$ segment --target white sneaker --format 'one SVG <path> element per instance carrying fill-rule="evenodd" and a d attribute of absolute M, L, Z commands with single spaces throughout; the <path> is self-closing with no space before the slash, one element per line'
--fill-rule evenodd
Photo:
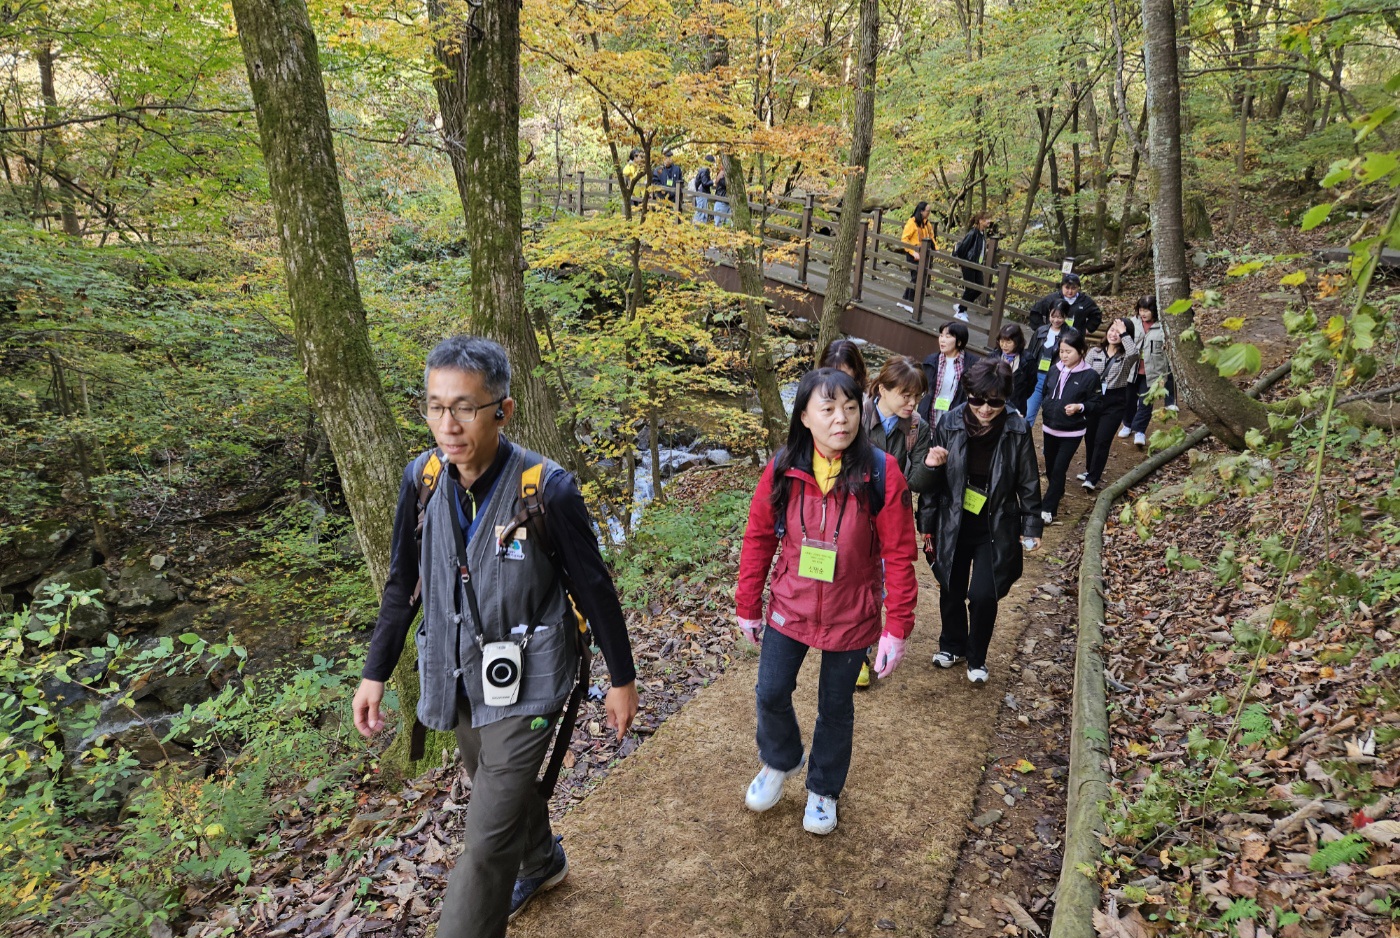
<path fill-rule="evenodd" d="M 1121 439 L 1125 439 L 1132 435 L 1131 427 L 1124 425 L 1122 425 L 1117 433 L 1117 437 Z"/>
<path fill-rule="evenodd" d="M 1175 404 L 1167 404 L 1165 410 L 1172 412 L 1179 412 L 1179 407 Z"/>
<path fill-rule="evenodd" d="M 1095 483 L 1091 482 L 1087 478 L 1082 481 L 1082 488 L 1089 491 L 1094 491 L 1096 488 Z"/>
<path fill-rule="evenodd" d="M 1075 478 L 1079 481 L 1083 481 L 1087 479 L 1087 472 L 1077 474 Z"/>
<path fill-rule="evenodd" d="M 1046 511 L 1041 512 L 1042 521 L 1046 524 L 1050 524 L 1053 520 L 1053 516 L 1050 512 Z"/>
<path fill-rule="evenodd" d="M 970 321 L 969 316 L 966 312 L 961 310 L 957 310 L 954 314 L 954 318 L 965 322 Z"/>
<path fill-rule="evenodd" d="M 955 655 L 945 651 L 940 651 L 933 656 L 933 663 L 941 668 L 950 668 L 960 661 L 964 660 L 962 656 Z"/>
<path fill-rule="evenodd" d="M 969 681 L 974 684 L 985 684 L 989 676 L 988 672 L 985 667 L 982 668 L 969 668 L 967 674 Z"/>
<path fill-rule="evenodd" d="M 753 780 L 747 790 L 745 800 L 746 807 L 755 812 L 762 812 L 770 809 L 781 799 L 784 783 L 791 776 L 799 771 L 805 762 L 805 755 L 796 768 L 786 772 L 775 769 L 765 764 Z"/>
<path fill-rule="evenodd" d="M 1142 432 L 1134 433 L 1134 443 L 1139 449 L 1143 449 L 1146 445 L 1147 441 L 1146 435 Z"/>
<path fill-rule="evenodd" d="M 803 819 L 803 828 L 808 832 L 819 835 L 826 835 L 832 832 L 837 826 L 837 800 L 809 792 Z"/>
<path fill-rule="evenodd" d="M 898 307 L 904 310 L 913 313 L 913 308 L 912 306 L 902 302 L 897 303 Z"/>

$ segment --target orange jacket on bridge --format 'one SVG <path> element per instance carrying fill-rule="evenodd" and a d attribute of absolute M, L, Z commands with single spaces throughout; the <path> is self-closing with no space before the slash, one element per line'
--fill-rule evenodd
<path fill-rule="evenodd" d="M 906 222 L 901 237 L 902 241 L 911 246 L 907 251 L 912 260 L 917 260 L 918 256 L 919 246 L 922 240 L 927 239 L 933 242 L 934 234 L 932 222 L 926 220 L 920 225 L 912 215 Z M 931 244 L 931 248 L 936 248 L 936 244 Z"/>

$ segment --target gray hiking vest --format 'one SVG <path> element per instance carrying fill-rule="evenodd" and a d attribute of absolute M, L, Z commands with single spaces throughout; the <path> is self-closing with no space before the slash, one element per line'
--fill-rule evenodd
<path fill-rule="evenodd" d="M 481 518 L 467 544 L 467 555 L 483 620 L 484 642 L 501 641 L 536 614 L 539 621 L 524 652 L 520 693 L 516 703 L 508 707 L 487 707 L 483 701 L 479 636 L 460 577 L 452 528 L 452 501 L 460 486 L 445 469 L 427 506 L 420 553 L 423 613 L 416 637 L 420 691 L 417 714 L 424 727 L 447 732 L 457 723 L 457 695 L 460 687 L 471 701 L 472 725 L 477 728 L 511 716 L 547 716 L 561 709 L 567 700 L 577 673 L 576 641 L 570 631 L 577 628 L 559 577 L 541 545 L 520 533 L 521 560 L 498 554 L 496 534 L 522 506 L 519 480 L 524 469 L 542 458 L 515 445 L 485 505 L 477 507 Z M 544 481 L 563 468 L 545 459 Z M 512 636 L 518 642 L 523 635 L 523 627 Z"/>

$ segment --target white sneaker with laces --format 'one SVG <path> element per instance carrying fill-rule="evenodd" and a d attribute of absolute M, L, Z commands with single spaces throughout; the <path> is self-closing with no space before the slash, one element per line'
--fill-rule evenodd
<path fill-rule="evenodd" d="M 1083 481 L 1087 479 L 1087 472 L 1077 474 L 1075 478 L 1079 481 Z"/>
<path fill-rule="evenodd" d="M 963 660 L 963 657 L 944 651 L 940 651 L 933 656 L 933 663 L 941 668 L 949 668 Z"/>
<path fill-rule="evenodd" d="M 1139 432 L 1134 434 L 1134 443 L 1140 450 L 1146 446 L 1147 440 L 1145 433 Z"/>
<path fill-rule="evenodd" d="M 755 812 L 767 811 L 775 805 L 781 798 L 785 781 L 800 770 L 805 762 L 805 754 L 793 770 L 785 772 L 773 768 L 765 764 L 753 780 L 747 790 L 745 800 L 746 807 Z"/>
<path fill-rule="evenodd" d="M 957 319 L 965 322 L 970 321 L 969 316 L 967 312 L 960 310 L 956 310 L 953 316 Z"/>
<path fill-rule="evenodd" d="M 803 828 L 808 832 L 819 835 L 828 835 L 837 827 L 837 804 L 836 799 L 825 797 L 809 791 L 803 819 Z"/>
<path fill-rule="evenodd" d="M 1172 412 L 1179 412 L 1179 407 L 1175 404 L 1167 404 L 1165 410 Z"/>
<path fill-rule="evenodd" d="M 1050 512 L 1046 511 L 1042 511 L 1041 514 L 1042 519 L 1045 524 L 1050 524 L 1053 520 L 1053 516 Z"/>
<path fill-rule="evenodd" d="M 987 682 L 989 675 L 985 667 L 981 668 L 969 668 L 967 672 L 969 681 L 974 684 L 984 684 Z"/>
<path fill-rule="evenodd" d="M 1117 437 L 1121 439 L 1125 439 L 1132 435 L 1131 427 L 1124 425 L 1120 427 L 1117 433 Z"/>
<path fill-rule="evenodd" d="M 1095 483 L 1091 482 L 1086 478 L 1082 483 L 1082 488 L 1089 491 L 1094 491 L 1096 488 Z"/>
<path fill-rule="evenodd" d="M 902 302 L 897 303 L 898 307 L 904 310 L 913 313 L 913 308 L 912 306 Z"/>

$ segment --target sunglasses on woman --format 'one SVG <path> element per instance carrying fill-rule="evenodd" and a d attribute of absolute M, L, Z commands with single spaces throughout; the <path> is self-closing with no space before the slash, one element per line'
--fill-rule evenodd
<path fill-rule="evenodd" d="M 1000 409 L 1006 407 L 1006 401 L 1002 399 L 990 398 L 985 398 L 969 395 L 967 399 L 969 405 L 975 407 L 988 406 L 996 409 Z"/>

